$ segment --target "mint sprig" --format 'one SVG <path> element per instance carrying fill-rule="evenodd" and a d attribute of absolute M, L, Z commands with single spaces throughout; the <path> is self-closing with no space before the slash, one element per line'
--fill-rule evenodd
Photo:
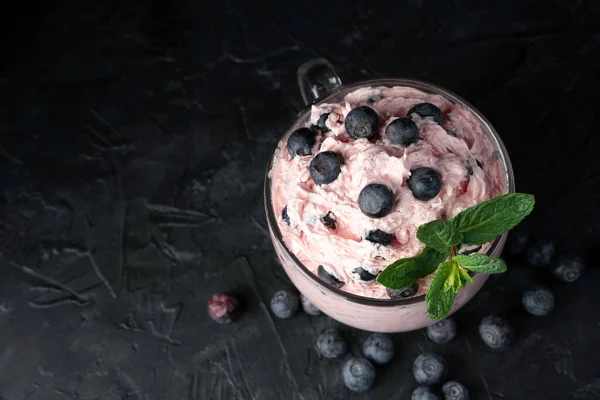
<path fill-rule="evenodd" d="M 513 193 L 500 196 L 467 209 L 458 214 L 449 221 L 453 225 L 462 233 L 462 244 L 471 245 L 480 245 L 488 242 L 508 231 L 514 227 L 532 211 L 535 203 L 534 196 L 527 194 Z"/>
<path fill-rule="evenodd" d="M 443 262 L 450 254 L 447 248 L 443 253 L 427 246 L 421 253 L 413 257 L 404 259 L 400 259 L 390 265 L 377 276 L 377 281 L 381 284 L 392 289 L 402 289 L 427 276 L 434 272 L 437 268 L 439 264 Z"/>
<path fill-rule="evenodd" d="M 450 311 L 458 291 L 473 281 L 470 273 L 501 273 L 506 271 L 506 264 L 501 260 L 492 258 L 483 254 L 462 255 L 457 253 L 462 245 L 482 245 L 505 233 L 520 223 L 533 209 L 535 201 L 534 196 L 527 194 L 513 193 L 500 196 L 466 209 L 448 221 L 437 220 L 421 225 L 417 231 L 417 238 L 426 245 L 425 249 L 414 257 L 396 260 L 377 276 L 377 282 L 392 289 L 401 289 L 435 272 L 425 299 L 428 305 L 427 314 L 433 319 L 443 319 Z"/>
<path fill-rule="evenodd" d="M 506 265 L 502 259 L 492 259 L 486 255 L 482 254 L 460 255 L 460 254 L 452 258 L 465 269 L 472 272 L 488 274 L 504 273 L 507 269 Z"/>
<path fill-rule="evenodd" d="M 455 224 L 445 221 L 439 220 L 435 220 L 419 226 L 416 235 L 419 240 L 428 246 L 431 247 L 440 252 L 444 252 L 449 251 L 450 248 L 459 244 L 463 238 L 462 234 Z"/>
<path fill-rule="evenodd" d="M 439 268 L 433 278 L 429 289 L 425 297 L 425 299 L 428 305 L 427 310 L 427 314 L 433 319 L 443 319 L 450 311 L 459 288 L 455 290 L 448 290 L 447 284 L 456 274 L 458 267 L 454 260 L 448 260 Z"/>

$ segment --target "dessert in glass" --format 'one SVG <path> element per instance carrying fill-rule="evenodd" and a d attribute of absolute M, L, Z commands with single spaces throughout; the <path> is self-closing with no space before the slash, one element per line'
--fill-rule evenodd
<path fill-rule="evenodd" d="M 376 276 L 392 262 L 418 254 L 425 247 L 416 237 L 417 226 L 436 219 L 449 219 L 463 210 L 486 200 L 514 191 L 514 179 L 508 154 L 497 133 L 487 120 L 467 102 L 451 92 L 431 84 L 411 79 L 375 79 L 344 86 L 327 60 L 317 59 L 304 64 L 298 71 L 300 90 L 308 106 L 298 114 L 274 151 L 268 165 L 264 193 L 268 227 L 278 257 L 287 274 L 300 292 L 327 315 L 347 325 L 373 332 L 400 332 L 422 328 L 434 322 L 426 315 L 425 295 L 431 280 L 429 276 L 402 290 L 389 290 L 376 281 Z M 455 312 L 474 296 L 488 278 L 486 274 L 475 274 L 472 282 L 458 292 L 451 313 Z M 485 245 L 460 249 L 461 253 L 481 252 L 495 258 L 500 256 L 506 239 L 505 234 Z"/>

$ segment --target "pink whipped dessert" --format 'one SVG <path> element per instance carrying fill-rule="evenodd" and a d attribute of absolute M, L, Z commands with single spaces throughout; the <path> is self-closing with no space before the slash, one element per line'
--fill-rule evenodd
<path fill-rule="evenodd" d="M 506 169 L 477 119 L 467 108 L 452 103 L 443 97 L 407 87 L 364 87 L 346 95 L 343 103 L 314 105 L 306 127 L 292 132 L 279 143 L 270 172 L 272 201 L 282 236 L 288 248 L 308 269 L 327 283 L 350 293 L 377 299 L 398 298 L 374 279 L 392 261 L 417 255 L 424 246 L 416 237 L 417 226 L 436 219 L 449 219 L 464 209 L 507 192 Z M 429 285 L 430 276 L 420 281 L 401 297 L 425 294 Z M 479 249 L 469 249 L 485 252 L 489 245 Z"/>

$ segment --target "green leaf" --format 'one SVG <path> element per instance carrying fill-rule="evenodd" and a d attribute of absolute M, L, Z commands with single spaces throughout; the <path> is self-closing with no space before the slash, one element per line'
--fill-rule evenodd
<path fill-rule="evenodd" d="M 447 316 L 451 309 L 456 295 L 460 289 L 464 287 L 467 282 L 472 283 L 472 279 L 466 270 L 460 267 L 456 261 L 453 259 L 445 262 L 437 271 L 433 278 L 430 286 L 425 298 L 428 305 L 427 314 L 433 319 L 441 319 Z"/>
<path fill-rule="evenodd" d="M 423 251 L 416 256 L 409 258 L 398 260 L 390 265 L 378 275 L 377 282 L 391 289 L 402 289 L 429 275 L 434 272 L 437 268 L 449 255 L 449 251 L 439 252 L 427 246 Z"/>
<path fill-rule="evenodd" d="M 448 268 L 448 274 L 445 281 L 443 288 L 444 291 L 451 291 L 457 293 L 462 286 L 462 280 L 458 264 L 454 260 L 450 260 L 446 262 L 442 266 Z"/>
<path fill-rule="evenodd" d="M 463 211 L 448 221 L 455 225 L 462 234 L 462 244 L 475 245 L 484 244 L 510 230 L 526 217 L 532 211 L 535 201 L 534 196 L 529 194 L 511 193 L 480 203 Z"/>
<path fill-rule="evenodd" d="M 473 280 L 468 271 L 461 267 L 459 267 L 459 272 L 461 276 L 461 278 L 464 283 L 469 282 L 469 283 L 473 283 Z"/>
<path fill-rule="evenodd" d="M 417 238 L 424 244 L 441 252 L 447 251 L 451 247 L 458 245 L 462 239 L 462 235 L 455 225 L 442 220 L 435 220 L 420 226 L 419 227 L 416 234 Z"/>
<path fill-rule="evenodd" d="M 444 319 L 450 311 L 456 295 L 457 291 L 451 290 L 446 290 L 447 282 L 451 275 L 454 275 L 454 271 L 456 271 L 456 262 L 449 260 L 444 263 L 437 271 L 433 278 L 430 286 L 425 298 L 428 306 L 427 309 L 427 315 L 434 320 Z"/>
<path fill-rule="evenodd" d="M 486 255 L 482 254 L 473 254 L 469 255 L 458 255 L 452 258 L 465 269 L 473 272 L 489 274 L 502 273 L 506 271 L 507 267 L 503 260 L 499 259 L 493 259 Z"/>

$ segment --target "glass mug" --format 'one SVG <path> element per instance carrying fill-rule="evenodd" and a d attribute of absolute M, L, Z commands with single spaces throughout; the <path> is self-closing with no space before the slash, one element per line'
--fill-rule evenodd
<path fill-rule="evenodd" d="M 277 256 L 287 274 L 298 290 L 323 312 L 332 318 L 347 325 L 363 330 L 375 332 L 402 332 L 423 328 L 435 322 L 426 315 L 427 306 L 424 295 L 403 299 L 376 299 L 349 293 L 325 283 L 305 267 L 289 249 L 283 239 L 272 204 L 271 181 L 269 175 L 274 157 L 275 151 L 269 160 L 264 188 L 264 203 L 269 231 Z M 313 59 L 302 65 L 298 70 L 298 85 L 307 107 L 297 115 L 280 141 L 280 145 L 286 141 L 291 132 L 307 124 L 312 104 L 340 103 L 345 95 L 363 87 L 392 86 L 402 86 L 414 88 L 427 93 L 441 95 L 452 103 L 463 106 L 474 115 L 499 155 L 499 160 L 505 167 L 506 192 L 515 192 L 514 176 L 507 151 L 496 131 L 480 112 L 460 97 L 442 88 L 425 82 L 409 79 L 376 79 L 363 81 L 349 85 L 343 85 L 331 64 L 326 59 Z M 480 289 L 489 277 L 485 274 L 474 274 L 472 283 L 466 285 L 457 295 L 450 314 L 454 313 L 468 302 Z M 486 254 L 492 257 L 500 257 L 508 234 L 504 234 L 493 241 Z"/>

